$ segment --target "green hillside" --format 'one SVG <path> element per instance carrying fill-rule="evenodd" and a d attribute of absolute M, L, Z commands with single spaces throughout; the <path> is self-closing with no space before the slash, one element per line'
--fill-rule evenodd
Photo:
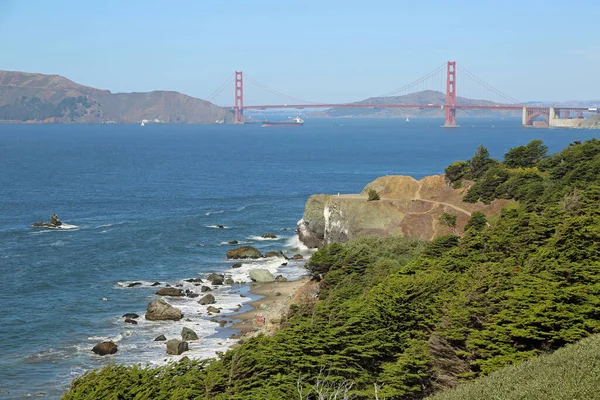
<path fill-rule="evenodd" d="M 509 400 L 588 400 L 600 398 L 600 336 L 596 335 L 558 350 L 550 355 L 543 355 L 532 360 L 513 366 L 506 367 L 486 377 L 461 385 L 457 388 L 428 398 L 430 400 L 479 400 L 484 399 Z"/>

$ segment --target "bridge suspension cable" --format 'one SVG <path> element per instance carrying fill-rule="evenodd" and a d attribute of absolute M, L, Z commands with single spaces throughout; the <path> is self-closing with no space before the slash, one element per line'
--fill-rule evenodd
<path fill-rule="evenodd" d="M 245 73 L 245 77 L 249 82 L 270 93 L 274 95 L 292 100 L 298 101 L 303 103 L 312 104 L 321 104 L 318 102 L 308 101 L 292 96 L 283 93 L 273 89 L 261 83 L 247 74 L 248 73 Z"/>
<path fill-rule="evenodd" d="M 522 103 L 518 100 L 500 91 L 476 76 L 467 69 L 464 66 L 460 65 L 460 72 L 461 76 L 465 76 L 492 92 L 496 95 L 512 104 L 520 104 Z"/>
<path fill-rule="evenodd" d="M 396 95 L 400 93 L 405 92 L 410 89 L 412 89 L 420 84 L 432 79 L 437 75 L 435 74 L 441 74 L 445 70 L 446 66 L 446 62 L 435 69 L 418 79 L 404 86 L 389 92 L 382 94 L 376 97 L 387 97 Z"/>
<path fill-rule="evenodd" d="M 234 79 L 234 75 L 230 73 L 230 76 L 216 89 L 206 98 L 207 101 L 211 101 L 213 100 L 220 94 L 232 83 Z"/>

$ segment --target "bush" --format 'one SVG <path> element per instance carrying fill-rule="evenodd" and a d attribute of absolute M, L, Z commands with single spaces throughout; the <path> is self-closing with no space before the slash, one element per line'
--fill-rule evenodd
<path fill-rule="evenodd" d="M 373 189 L 369 189 L 368 192 L 368 201 L 373 201 L 380 200 L 380 197 L 377 191 Z"/>

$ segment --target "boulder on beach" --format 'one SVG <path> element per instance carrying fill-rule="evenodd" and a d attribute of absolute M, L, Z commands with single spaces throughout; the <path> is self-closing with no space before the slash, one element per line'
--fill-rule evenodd
<path fill-rule="evenodd" d="M 92 350 L 95 353 L 102 356 L 111 354 L 115 354 L 118 350 L 118 346 L 114 343 L 111 341 L 105 341 L 94 346 Z"/>
<path fill-rule="evenodd" d="M 183 341 L 192 340 L 197 340 L 198 338 L 197 334 L 191 329 L 187 327 L 184 327 L 182 330 L 181 334 L 182 338 Z"/>
<path fill-rule="evenodd" d="M 216 302 L 215 297 L 211 294 L 207 294 L 204 296 L 199 300 L 198 299 L 198 304 L 202 305 L 215 304 Z"/>
<path fill-rule="evenodd" d="M 172 306 L 163 300 L 159 299 L 148 304 L 147 311 L 145 315 L 145 319 L 153 321 L 162 320 L 180 320 L 182 316 L 181 310 Z"/>
<path fill-rule="evenodd" d="M 281 250 L 274 250 L 276 251 L 271 251 L 266 253 L 264 256 L 265 258 L 272 257 L 280 257 L 285 259 L 289 259 L 288 258 Z"/>
<path fill-rule="evenodd" d="M 260 236 L 263 238 L 268 239 L 275 239 L 278 237 L 274 234 L 272 233 L 268 233 Z"/>
<path fill-rule="evenodd" d="M 224 282 L 226 285 L 230 285 L 234 284 L 234 280 L 230 277 L 226 278 Z"/>
<path fill-rule="evenodd" d="M 165 341 L 167 340 L 165 336 L 162 334 L 160 335 L 153 340 L 155 341 Z"/>
<path fill-rule="evenodd" d="M 252 258 L 250 259 L 262 258 L 263 256 L 261 252 L 255 248 L 251 246 L 243 246 L 227 251 L 227 259 L 241 259 Z"/>
<path fill-rule="evenodd" d="M 213 290 L 209 287 L 207 286 L 203 286 L 202 285 L 201 290 L 202 293 L 211 291 Z"/>
<path fill-rule="evenodd" d="M 296 254 L 291 258 L 294 260 L 299 260 L 303 259 L 303 256 L 300 254 Z"/>
<path fill-rule="evenodd" d="M 212 313 L 220 313 L 220 309 L 213 306 L 208 306 L 207 311 L 207 312 Z"/>
<path fill-rule="evenodd" d="M 275 279 L 271 272 L 266 269 L 253 269 L 249 271 L 249 275 L 250 279 L 254 282 L 271 282 L 275 281 Z"/>
<path fill-rule="evenodd" d="M 190 350 L 189 349 L 188 343 L 184 341 L 181 341 L 176 339 L 172 339 L 166 342 L 167 354 L 174 355 L 179 355 L 186 351 Z"/>
<path fill-rule="evenodd" d="M 168 296 L 181 297 L 185 295 L 185 294 L 182 289 L 172 288 L 162 288 L 155 293 L 158 295 L 164 296 Z"/>
<path fill-rule="evenodd" d="M 278 282 L 287 282 L 288 280 L 287 278 L 282 275 L 278 275 L 275 277 L 275 281 Z"/>
<path fill-rule="evenodd" d="M 240 268 L 242 267 L 242 263 L 235 263 L 233 264 L 232 264 L 231 268 L 233 269 Z"/>

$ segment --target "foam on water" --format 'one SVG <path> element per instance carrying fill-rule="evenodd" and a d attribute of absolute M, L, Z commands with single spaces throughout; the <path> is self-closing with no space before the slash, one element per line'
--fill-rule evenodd
<path fill-rule="evenodd" d="M 267 238 L 257 235 L 251 235 L 245 238 L 250 240 L 257 241 L 277 241 L 285 238 L 286 237 L 280 236 L 279 236 L 275 238 Z"/>
<path fill-rule="evenodd" d="M 220 225 L 208 225 L 205 227 L 209 228 L 218 229 L 229 229 L 229 227 L 228 226 Z"/>

